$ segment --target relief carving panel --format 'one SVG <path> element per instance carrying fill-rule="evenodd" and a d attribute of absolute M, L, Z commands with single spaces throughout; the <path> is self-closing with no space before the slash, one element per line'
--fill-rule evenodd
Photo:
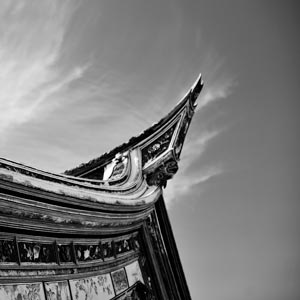
<path fill-rule="evenodd" d="M 46 299 L 49 300 L 71 300 L 71 297 L 68 282 L 66 281 L 59 281 L 57 282 L 51 282 L 45 283 Z"/>
<path fill-rule="evenodd" d="M 111 273 L 112 279 L 114 286 L 116 294 L 118 294 L 127 289 L 128 287 L 128 285 L 126 275 L 124 268 L 119 269 Z"/>
<path fill-rule="evenodd" d="M 72 246 L 71 244 L 67 245 L 63 245 L 59 244 L 57 247 L 58 250 L 59 260 L 61 263 L 65 263 L 72 262 L 73 260 L 72 250 Z"/>
<path fill-rule="evenodd" d="M 144 166 L 146 163 L 155 159 L 161 154 L 168 149 L 169 146 L 172 138 L 172 136 L 175 130 L 177 123 L 174 123 L 172 127 L 167 130 L 164 134 L 159 137 L 143 149 L 142 150 L 142 162 Z"/>
<path fill-rule="evenodd" d="M 15 243 L 13 240 L 0 240 L 0 263 L 3 262 L 17 262 L 17 255 Z"/>
<path fill-rule="evenodd" d="M 7 300 L 45 300 L 45 298 L 42 285 L 41 283 L 35 283 L 31 284 L 22 284 L 4 285 L 0 285 L 0 299 Z"/>
<path fill-rule="evenodd" d="M 19 249 L 21 262 L 43 263 L 55 263 L 56 261 L 54 244 L 31 243 L 29 242 L 20 242 L 18 243 Z"/>
<path fill-rule="evenodd" d="M 102 258 L 101 250 L 99 245 L 75 245 L 75 247 L 76 257 L 79 262 L 87 261 L 91 260 L 100 259 Z"/>
<path fill-rule="evenodd" d="M 110 276 L 109 274 L 102 275 L 83 279 L 75 280 L 70 280 L 70 286 L 73 300 L 108 300 L 114 297 L 115 295 Z"/>

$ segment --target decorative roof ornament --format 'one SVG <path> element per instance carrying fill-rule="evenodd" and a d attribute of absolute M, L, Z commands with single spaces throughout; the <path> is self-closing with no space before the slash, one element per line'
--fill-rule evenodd
<path fill-rule="evenodd" d="M 188 93 L 184 97 L 174 108 L 169 114 L 136 137 L 131 138 L 128 142 L 97 158 L 89 162 L 71 170 L 66 171 L 65 174 L 73 176 L 77 176 L 87 178 L 99 178 L 104 171 L 110 165 L 110 161 L 114 161 L 119 157 L 124 157 L 130 151 L 137 149 L 141 150 L 142 160 L 142 172 L 148 184 L 165 187 L 167 181 L 178 171 L 178 163 L 185 138 L 196 107 L 196 101 L 203 87 L 203 82 L 200 74 Z M 114 167 L 118 167 L 119 171 L 121 167 L 120 163 Z M 115 170 L 110 177 L 114 178 Z"/>

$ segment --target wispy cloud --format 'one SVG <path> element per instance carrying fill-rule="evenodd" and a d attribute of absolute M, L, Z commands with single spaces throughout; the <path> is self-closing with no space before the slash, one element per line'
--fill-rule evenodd
<path fill-rule="evenodd" d="M 199 185 L 206 182 L 212 178 L 223 173 L 224 169 L 221 163 L 217 162 L 202 161 L 202 157 L 212 140 L 219 136 L 223 132 L 226 127 L 208 130 L 208 124 L 204 124 L 195 116 L 192 124 L 190 133 L 193 137 L 187 140 L 184 146 L 180 163 L 180 168 L 178 173 L 165 190 L 165 199 L 168 208 L 181 197 L 190 193 L 193 187 L 197 186 L 198 195 L 202 190 Z M 237 84 L 235 78 L 226 71 L 224 60 L 219 58 L 213 51 L 210 51 L 205 58 L 202 63 L 201 71 L 204 75 L 204 88 L 199 97 L 196 114 L 198 114 L 215 102 L 228 98 Z"/>
<path fill-rule="evenodd" d="M 0 63 L 1 67 L 0 72 L 0 136 L 5 139 L 5 132 L 16 125 L 24 123 L 29 121 L 33 118 L 37 117 L 39 107 L 45 102 L 55 102 L 53 98 L 57 94 L 64 90 L 71 82 L 81 77 L 87 66 L 76 66 L 71 70 L 65 71 L 57 64 L 61 55 L 64 38 L 72 15 L 74 11 L 75 2 L 54 0 L 44 1 L 29 1 L 21 0 L 17 2 L 5 1 L 0 3 Z"/>
<path fill-rule="evenodd" d="M 210 50 L 206 56 L 202 63 L 201 69 L 204 75 L 205 84 L 199 100 L 197 109 L 198 111 L 202 109 L 211 103 L 218 100 L 225 99 L 232 93 L 233 88 L 237 85 L 237 81 L 235 77 L 230 74 L 226 69 L 225 59 L 220 58 L 214 51 Z"/>
<path fill-rule="evenodd" d="M 199 168 L 191 168 L 194 164 L 199 163 L 201 157 L 205 151 L 207 146 L 209 142 L 220 134 L 221 130 L 216 130 L 208 132 L 204 132 L 194 139 L 189 141 L 184 147 L 185 147 L 182 154 L 182 158 L 179 164 L 179 170 L 175 177 L 168 185 L 164 192 L 165 194 L 165 200 L 168 207 L 169 207 L 183 196 L 191 191 L 191 188 L 195 186 L 205 182 L 214 177 L 220 174 L 224 171 L 220 164 L 204 165 Z"/>
<path fill-rule="evenodd" d="M 230 78 L 224 78 L 213 80 L 212 79 L 211 85 L 206 88 L 205 88 L 203 92 L 203 96 L 200 101 L 198 105 L 197 110 L 200 110 L 212 102 L 219 100 L 224 99 L 230 95 L 235 84 L 235 83 L 232 78 L 228 77 Z"/>
<path fill-rule="evenodd" d="M 0 5 L 0 148 L 8 135 L 18 141 L 22 140 L 23 154 L 28 153 L 26 158 L 29 164 L 39 164 L 36 158 L 32 158 L 32 145 L 23 146 L 28 140 L 33 141 L 42 148 L 57 147 L 47 154 L 54 156 L 57 165 L 45 163 L 45 168 L 64 169 L 86 160 L 98 155 L 116 145 L 125 141 L 162 116 L 167 102 L 161 99 L 174 99 L 170 91 L 181 82 L 181 77 L 177 74 L 181 69 L 180 60 L 175 60 L 172 66 L 177 65 L 166 73 L 171 74 L 156 88 L 146 88 L 144 82 L 149 79 L 149 73 L 132 72 L 136 65 L 130 68 L 131 72 L 127 72 L 127 68 L 114 67 L 115 55 L 102 57 L 94 54 L 93 47 L 87 47 L 85 53 L 75 49 L 67 67 L 64 56 L 68 49 L 68 37 L 75 32 L 76 24 L 74 16 L 78 5 L 76 0 L 39 0 L 31 1 L 21 0 L 17 2 L 2 1 Z M 217 100 L 224 99 L 229 95 L 235 82 L 231 76 L 224 76 L 224 63 L 214 55 L 210 54 L 203 60 L 200 70 L 204 74 L 205 86 L 198 103 L 198 113 Z M 220 130 L 208 130 L 203 125 L 192 141 L 185 144 L 179 173 L 176 177 L 181 178 L 186 186 L 203 182 L 221 172 L 216 166 L 205 166 L 190 180 L 183 179 L 189 166 L 199 160 L 211 140 L 220 134 Z M 15 158 L 16 154 L 14 142 L 7 142 L 0 155 L 9 155 Z M 63 150 L 71 153 L 65 157 L 56 155 Z M 97 52 L 103 53 L 103 44 L 111 44 L 100 42 Z M 81 34 L 75 43 L 84 44 Z M 86 57 L 93 57 L 93 64 L 88 62 Z M 200 125 L 193 121 L 192 127 L 196 128 Z M 95 140 L 95 136 L 101 136 L 101 140 Z M 156 72 L 152 83 L 162 82 L 154 79 Z M 78 63 L 78 57 L 85 63 Z M 92 143 L 94 147 L 85 147 Z M 183 192 L 189 188 L 180 188 Z M 119 128 L 113 132 L 111 128 Z M 55 110 L 55 114 L 49 113 Z"/>
<path fill-rule="evenodd" d="M 175 175 L 176 177 L 169 182 L 167 187 L 164 192 L 165 200 L 167 207 L 170 208 L 177 201 L 182 201 L 184 195 L 193 193 L 192 188 L 204 183 L 218 175 L 223 173 L 222 167 L 218 166 L 213 166 L 215 167 L 210 166 L 210 167 L 203 168 L 194 174 L 185 174 L 184 175 L 182 171 L 181 174 Z M 202 190 L 198 188 L 196 194 L 197 199 Z"/>
<path fill-rule="evenodd" d="M 192 164 L 193 160 L 197 159 L 202 155 L 206 148 L 209 142 L 220 134 L 222 130 L 218 130 L 206 131 L 198 132 L 196 136 L 193 139 L 188 141 L 185 146 L 181 159 L 184 163 L 183 170 L 187 168 Z"/>

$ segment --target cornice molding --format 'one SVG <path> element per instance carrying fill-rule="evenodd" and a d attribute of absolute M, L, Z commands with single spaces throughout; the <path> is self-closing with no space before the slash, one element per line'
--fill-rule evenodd
<path fill-rule="evenodd" d="M 38 197 L 41 192 L 51 193 L 54 197 L 73 198 L 78 200 L 84 208 L 87 202 L 95 206 L 99 204 L 130 207 L 150 205 L 156 201 L 162 192 L 161 188 L 166 186 L 167 180 L 171 179 L 178 169 L 178 163 L 185 138 L 196 106 L 195 102 L 203 86 L 203 82 L 200 75 L 195 83 L 186 95 L 167 116 L 136 137 L 99 158 L 63 174 L 55 174 L 43 171 L 14 162 L 0 158 L 0 188 L 9 185 L 19 187 L 28 193 Z"/>

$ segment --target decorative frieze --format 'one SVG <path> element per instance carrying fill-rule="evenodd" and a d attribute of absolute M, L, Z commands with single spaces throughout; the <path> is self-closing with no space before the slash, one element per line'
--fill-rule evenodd
<path fill-rule="evenodd" d="M 44 242 L 26 241 L 20 241 L 16 242 L 14 238 L 4 238 L 0 239 L 0 266 L 9 263 L 15 263 L 26 264 L 30 263 L 35 264 L 58 264 L 71 263 L 69 264 L 82 263 L 97 260 L 104 261 L 110 259 L 116 258 L 121 255 L 134 251 L 138 251 L 140 248 L 137 233 L 129 236 L 119 237 L 109 240 L 95 240 L 95 242 L 75 242 L 71 241 L 67 243 L 63 243 L 55 241 Z"/>
<path fill-rule="evenodd" d="M 73 262 L 74 260 L 72 245 L 71 243 L 66 245 L 58 244 L 57 246 L 59 261 L 61 263 L 66 263 Z"/>
<path fill-rule="evenodd" d="M 122 240 L 118 241 L 115 242 L 116 255 L 120 254 L 125 253 L 131 250 L 133 250 L 133 240 L 130 238 Z"/>
<path fill-rule="evenodd" d="M 103 258 L 106 259 L 111 258 L 115 256 L 114 245 L 115 244 L 111 241 L 112 242 L 105 242 L 102 244 L 103 254 Z"/>
<path fill-rule="evenodd" d="M 30 243 L 32 242 L 19 242 L 18 244 L 18 248 L 19 250 L 21 263 L 27 263 L 25 262 L 34 263 L 55 263 L 56 261 L 54 244 Z"/>
<path fill-rule="evenodd" d="M 102 259 L 103 257 L 101 251 L 100 245 L 75 245 L 75 252 L 77 261 L 80 262 L 95 260 Z"/>

